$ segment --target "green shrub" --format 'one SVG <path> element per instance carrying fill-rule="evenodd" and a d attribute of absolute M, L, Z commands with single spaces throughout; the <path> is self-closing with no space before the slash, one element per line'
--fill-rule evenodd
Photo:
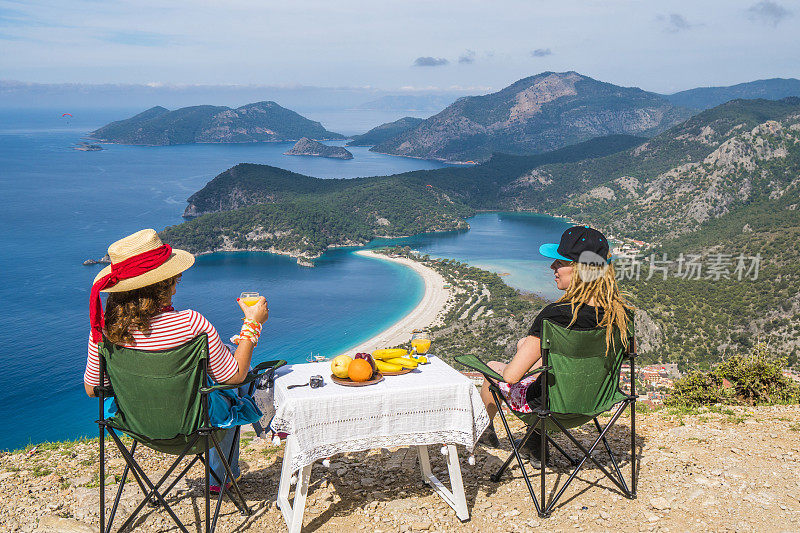
<path fill-rule="evenodd" d="M 666 400 L 666 405 L 678 407 L 695 407 L 719 403 L 753 405 L 800 403 L 800 386 L 782 373 L 787 360 L 771 358 L 765 343 L 759 343 L 748 355 L 741 357 L 733 357 L 707 371 L 696 371 L 676 381 L 670 394 Z"/>

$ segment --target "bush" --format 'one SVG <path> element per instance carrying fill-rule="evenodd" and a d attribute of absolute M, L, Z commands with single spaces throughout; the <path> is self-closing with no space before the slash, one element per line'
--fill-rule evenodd
<path fill-rule="evenodd" d="M 665 403 L 670 406 L 685 407 L 696 407 L 718 403 L 752 405 L 800 403 L 800 385 L 783 375 L 782 371 L 786 363 L 785 359 L 777 359 L 771 358 L 765 344 L 760 342 L 747 356 L 732 358 L 714 367 L 709 371 L 696 371 L 676 381 Z"/>

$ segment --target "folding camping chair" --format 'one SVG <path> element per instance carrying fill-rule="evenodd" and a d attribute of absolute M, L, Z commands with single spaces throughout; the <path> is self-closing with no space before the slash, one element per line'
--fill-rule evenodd
<path fill-rule="evenodd" d="M 224 453 L 219 444 L 224 430 L 212 427 L 209 418 L 209 394 L 218 390 L 233 389 L 249 383 L 251 394 L 257 379 L 262 378 L 268 383 L 272 381 L 275 369 L 285 365 L 286 361 L 268 361 L 260 364 L 250 371 L 241 385 L 209 385 L 207 374 L 208 354 L 208 337 L 202 334 L 176 348 L 159 351 L 145 351 L 117 346 L 104 338 L 99 347 L 101 376 L 107 376 L 111 386 L 94 387 L 99 400 L 100 508 L 100 533 L 110 532 L 128 474 L 132 474 L 145 496 L 119 529 L 124 530 L 132 523 L 145 504 L 164 507 L 181 531 L 189 533 L 165 499 L 168 493 L 198 460 L 205 465 L 205 532 L 212 532 L 215 528 L 227 482 L 230 478 L 236 498 L 230 497 L 242 514 L 251 515 L 250 510 L 231 471 L 230 462 L 234 449 L 238 444 L 240 427 L 236 426 L 232 447 Z M 126 463 L 107 523 L 105 513 L 105 432 L 111 436 Z M 138 443 L 157 451 L 177 457 L 156 483 L 152 482 L 134 457 Z M 225 472 L 223 481 L 209 468 L 209 452 L 212 445 L 220 456 Z M 209 475 L 213 476 L 220 489 L 212 522 L 210 514 Z M 195 455 L 164 491 L 162 486 L 186 455 Z M 104 413 L 104 399 L 110 396 L 115 397 L 118 412 L 107 418 Z M 130 449 L 123 443 L 118 432 L 125 433 L 133 439 Z"/>
<path fill-rule="evenodd" d="M 533 413 L 511 412 L 526 424 L 527 430 L 523 438 L 515 443 L 502 408 L 499 413 L 513 450 L 498 472 L 490 477 L 497 482 L 513 459 L 517 460 L 538 514 L 542 518 L 549 517 L 555 505 L 586 462 L 590 460 L 630 499 L 636 499 L 636 483 L 635 388 L 634 369 L 635 351 L 632 319 L 629 325 L 627 352 L 623 347 L 619 333 L 615 330 L 613 352 L 606 354 L 605 327 L 586 330 L 570 330 L 545 320 L 541 340 L 542 366 L 529 374 L 542 372 L 541 405 L 533 406 Z M 629 488 L 606 438 L 607 433 L 628 406 L 630 406 L 631 484 Z M 552 444 L 575 467 L 565 483 L 547 504 L 545 490 L 545 470 L 548 444 Z M 519 452 L 538 428 L 541 440 L 540 468 L 541 496 L 537 499 Z M 456 361 L 483 374 L 487 380 L 497 406 L 502 407 L 501 401 L 510 406 L 497 385 L 504 378 L 474 355 L 456 356 Z M 599 435 L 587 449 L 568 429 L 579 427 L 592 420 Z M 577 462 L 552 439 L 547 432 L 562 432 L 583 454 Z M 627 395 L 619 389 L 620 371 L 624 358 L 630 361 L 631 392 Z M 607 452 L 614 472 L 609 471 L 592 455 L 601 441 Z M 597 416 L 618 405 L 605 427 L 600 426 Z"/>

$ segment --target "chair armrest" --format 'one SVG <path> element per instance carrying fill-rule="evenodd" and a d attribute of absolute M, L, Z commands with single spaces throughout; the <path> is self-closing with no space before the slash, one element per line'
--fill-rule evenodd
<path fill-rule="evenodd" d="M 269 373 L 274 373 L 275 370 L 287 364 L 286 360 L 274 360 L 270 361 L 266 361 L 259 364 L 250 371 L 242 382 L 237 384 L 218 384 L 201 388 L 200 390 L 201 394 L 208 394 L 214 391 L 236 389 L 243 385 L 251 383 Z"/>
<path fill-rule="evenodd" d="M 503 376 L 492 369 L 478 357 L 470 354 L 471 355 L 465 355 L 457 356 L 454 358 L 457 362 L 482 374 L 488 379 L 498 382 L 505 382 Z M 525 374 L 521 379 L 524 379 L 538 373 L 548 369 L 550 367 L 540 367 Z"/>
<path fill-rule="evenodd" d="M 114 397 L 114 392 L 113 387 L 104 385 L 102 386 L 94 386 L 93 391 L 96 397 L 99 397 L 102 391 L 103 396 L 108 397 Z"/>

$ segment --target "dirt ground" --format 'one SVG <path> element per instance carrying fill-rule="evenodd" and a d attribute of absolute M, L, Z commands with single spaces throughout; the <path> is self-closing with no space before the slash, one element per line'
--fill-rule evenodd
<path fill-rule="evenodd" d="M 329 469 L 318 463 L 313 467 L 303 531 L 336 532 L 365 530 L 378 532 L 435 531 L 670 531 L 800 531 L 800 406 L 757 408 L 721 408 L 690 414 L 661 411 L 637 414 L 637 444 L 641 458 L 637 500 L 629 500 L 592 464 L 587 465 L 568 489 L 548 519 L 538 518 L 518 467 L 514 465 L 497 484 L 488 479 L 511 450 L 506 442 L 496 449 L 479 445 L 475 451 L 476 465 L 468 465 L 466 450 L 459 451 L 471 520 L 464 523 L 421 479 L 414 452 L 408 449 L 384 449 L 333 457 Z M 49 444 L 0 456 L 0 485 L 4 499 L 0 509 L 0 531 L 34 531 L 71 532 L 96 531 L 98 520 L 97 441 Z M 241 516 L 230 501 L 224 502 L 218 532 L 285 531 L 285 525 L 275 503 L 283 449 L 251 435 L 242 439 L 242 488 L 255 513 L 250 517 Z M 179 483 L 168 500 L 190 531 L 200 531 L 203 508 L 200 467 L 192 468 L 188 481 Z M 177 531 L 164 509 L 147 507 L 136 523 L 135 531 Z M 623 416 L 612 434 L 612 448 L 619 451 L 624 475 L 629 476 L 629 418 Z M 551 496 L 569 475 L 568 462 L 554 453 L 546 478 Z M 115 484 L 125 464 L 109 440 L 108 481 Z M 122 512 L 134 508 L 141 494 L 135 484 L 126 488 L 121 501 Z M 148 450 L 141 454 L 148 472 L 166 468 L 165 460 Z M 434 446 L 429 447 L 436 475 L 447 483 L 445 460 Z M 538 471 L 529 471 L 534 488 L 539 486 Z M 105 495 L 110 507 L 116 485 L 112 485 Z M 587 425 L 581 440 L 588 442 L 593 432 Z M 521 424 L 514 423 L 514 430 L 520 435 Z"/>

